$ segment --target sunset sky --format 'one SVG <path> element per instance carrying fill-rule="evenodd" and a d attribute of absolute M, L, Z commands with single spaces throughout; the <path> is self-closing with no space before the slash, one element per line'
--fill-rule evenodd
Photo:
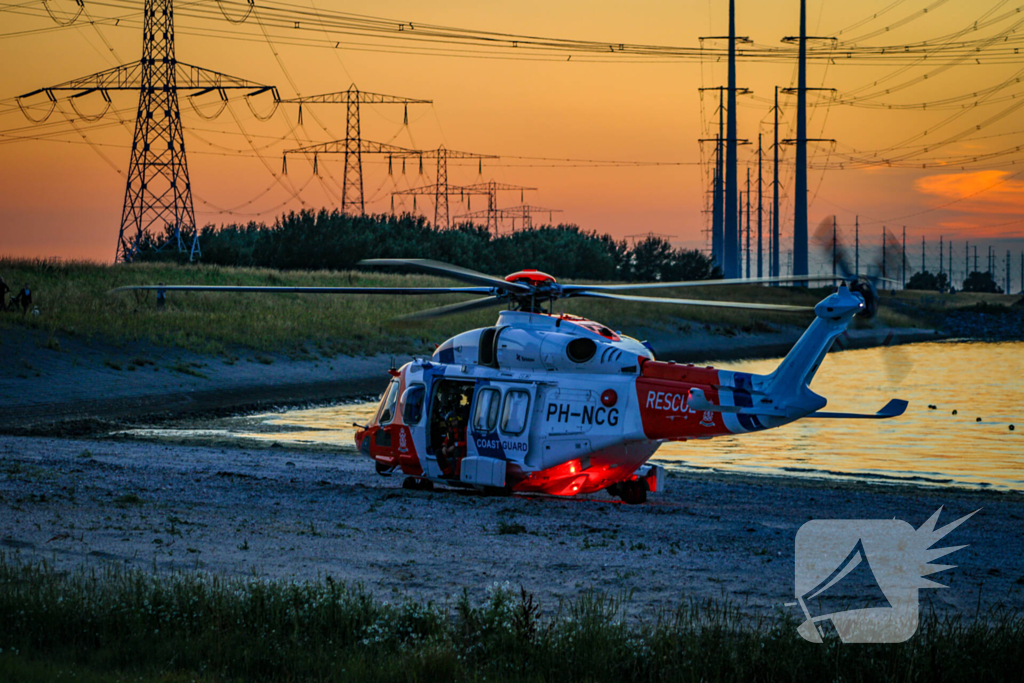
<path fill-rule="evenodd" d="M 177 15 L 177 59 L 280 88 L 283 97 L 344 90 L 354 81 L 361 90 L 433 100 L 434 105 L 410 105 L 408 129 L 402 127 L 402 106 L 363 106 L 362 137 L 423 150 L 437 147 L 500 155 L 478 174 L 476 163 L 450 166 L 449 182 L 465 184 L 492 179 L 539 188 L 524 195 L 527 203 L 562 210 L 555 218 L 622 237 L 650 232 L 668 235 L 678 245 L 705 247 L 705 203 L 710 181 L 698 139 L 715 135 L 717 96 L 697 89 L 725 84 L 726 64 L 662 58 L 639 62 L 590 63 L 561 56 L 532 61 L 476 57 L 410 55 L 389 50 L 290 46 L 283 28 L 269 45 L 254 17 L 233 25 L 207 0 L 208 19 Z M 1016 288 L 1024 239 L 1024 150 L 965 165 L 962 160 L 1024 144 L 1017 104 L 1024 104 L 1024 85 L 1016 82 L 992 95 L 963 100 L 967 109 L 895 109 L 818 105 L 811 112 L 809 135 L 838 141 L 813 147 L 810 176 L 810 228 L 832 213 L 852 240 L 854 216 L 859 215 L 863 242 L 906 225 L 912 263 L 920 263 L 920 237 L 926 236 L 937 260 L 939 235 L 955 241 L 958 268 L 965 240 L 998 247 L 1000 265 L 1011 248 Z M 33 125 L 19 112 L 14 96 L 140 58 L 141 35 L 136 22 L 87 22 L 141 12 L 142 0 L 85 1 L 86 12 L 69 28 L 58 29 L 40 1 L 0 3 L 0 254 L 113 260 L 137 96 L 113 94 L 113 112 L 97 122 L 83 122 L 66 103 L 44 124 Z M 303 157 L 289 159 L 287 178 L 278 179 L 283 149 L 344 137 L 343 106 L 307 107 L 303 127 L 296 127 L 296 109 L 282 104 L 269 122 L 260 122 L 241 100 L 214 121 L 205 121 L 184 96 L 180 102 L 198 223 L 270 221 L 283 211 L 338 205 L 343 158 L 320 159 L 321 179 Z M 633 2 L 584 1 L 454 2 L 291 0 L 294 8 L 364 13 L 404 21 L 549 37 L 693 47 L 701 36 L 726 34 L 728 2 Z M 1016 10 L 1014 3 L 902 0 L 872 22 L 838 33 L 894 4 L 892 0 L 867 0 L 858 3 L 808 2 L 808 32 L 869 45 L 896 45 L 934 39 Z M 982 56 L 922 79 L 935 63 L 811 64 L 809 86 L 836 88 L 839 96 L 895 90 L 866 102 L 892 104 L 923 103 L 981 91 L 1013 77 L 1024 63 L 991 64 Z M 764 134 L 766 180 L 770 179 L 771 99 L 774 87 L 795 84 L 795 62 L 740 62 L 738 82 L 755 92 L 739 101 L 739 135 L 755 143 L 740 149 L 741 165 L 756 160 L 757 134 Z M 737 31 L 770 47 L 798 32 L 798 2 L 738 0 Z M 390 211 L 390 191 L 435 182 L 430 162 L 421 177 L 414 162 L 388 176 L 386 158 L 365 158 L 367 210 Z M 960 160 L 956 165 L 909 168 L 833 168 L 843 156 L 902 156 L 907 149 L 958 136 L 955 141 L 910 159 Z M 962 41 L 994 36 L 1016 41 L 1024 15 L 1016 14 L 960 37 Z M 677 165 L 598 167 L 582 164 L 559 168 L 516 157 L 663 162 Z M 783 138 L 794 138 L 795 97 L 783 97 Z M 82 115 L 102 111 L 104 101 L 95 93 L 76 102 Z M 51 0 L 48 7 L 63 21 L 77 9 L 73 0 Z M 786 193 L 792 186 L 792 147 L 785 147 L 782 177 Z M 204 115 L 216 111 L 216 94 L 195 104 Z M 416 209 L 433 217 L 430 199 L 419 198 Z M 300 34 L 328 42 L 336 37 L 306 29 Z M 501 196 L 504 207 L 521 203 L 517 192 Z M 254 105 L 261 116 L 271 109 L 269 97 Z M 396 199 L 395 210 L 412 210 L 412 201 Z M 240 5 L 224 5 L 230 17 L 240 18 Z M 792 222 L 791 204 L 786 200 L 782 216 Z M 484 197 L 474 197 L 472 210 L 485 207 Z M 453 201 L 453 216 L 468 209 Z"/>

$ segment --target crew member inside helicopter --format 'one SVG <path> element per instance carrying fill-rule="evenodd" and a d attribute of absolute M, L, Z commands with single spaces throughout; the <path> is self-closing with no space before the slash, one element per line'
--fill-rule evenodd
<path fill-rule="evenodd" d="M 438 464 L 444 476 L 450 478 L 456 476 L 455 466 L 466 454 L 466 431 L 464 425 L 460 423 L 459 416 L 452 410 L 446 416 L 446 433 L 438 454 Z"/>
<path fill-rule="evenodd" d="M 436 455 L 438 466 L 442 471 L 444 477 L 458 477 L 458 463 L 466 454 L 467 427 L 473 402 L 474 383 L 455 380 L 441 380 L 438 384 L 431 410 L 430 431 L 430 450 Z"/>

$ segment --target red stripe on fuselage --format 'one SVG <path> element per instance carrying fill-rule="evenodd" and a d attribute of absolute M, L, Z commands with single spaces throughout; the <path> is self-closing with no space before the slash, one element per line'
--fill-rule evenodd
<path fill-rule="evenodd" d="M 640 375 L 636 382 L 637 397 L 645 436 L 651 439 L 683 439 L 717 435 L 729 433 L 724 424 L 720 413 L 708 411 L 695 411 L 686 406 L 687 393 L 694 388 L 701 389 L 712 404 L 718 403 L 719 373 L 714 368 L 655 361 L 643 362 Z"/>

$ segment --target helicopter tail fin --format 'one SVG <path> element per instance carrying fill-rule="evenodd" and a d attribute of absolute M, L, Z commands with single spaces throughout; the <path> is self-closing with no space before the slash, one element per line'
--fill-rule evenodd
<path fill-rule="evenodd" d="M 864 308 L 863 298 L 852 293 L 844 286 L 815 306 L 816 318 L 793 347 L 776 370 L 767 377 L 767 390 L 777 397 L 788 397 L 787 403 L 793 406 L 793 400 L 810 410 L 817 410 L 824 406 L 825 399 L 810 391 L 808 387 L 825 356 L 832 346 L 836 338 L 845 332 L 853 317 Z"/>

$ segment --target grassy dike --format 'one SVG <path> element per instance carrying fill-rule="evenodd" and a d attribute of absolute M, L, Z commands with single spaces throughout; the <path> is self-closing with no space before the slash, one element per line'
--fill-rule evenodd
<path fill-rule="evenodd" d="M 97 263 L 0 259 L 0 272 L 14 291 L 28 282 L 41 315 L 0 314 L 0 330 L 21 325 L 46 332 L 49 345 L 59 346 L 61 337 L 72 335 L 97 336 L 114 343 L 145 341 L 207 353 L 219 353 L 238 348 L 309 355 L 407 353 L 432 350 L 434 343 L 465 329 L 494 323 L 497 308 L 412 325 L 394 322 L 394 318 L 421 309 L 467 300 L 466 296 L 413 297 L 332 295 L 168 293 L 166 310 L 157 310 L 154 292 L 109 294 L 116 287 L 133 284 L 166 284 L 324 286 L 447 286 L 453 281 L 430 277 L 369 272 L 295 271 L 162 264 L 102 265 Z M 768 325 L 807 325 L 811 315 L 644 304 L 628 302 L 571 300 L 558 303 L 557 309 L 599 320 L 624 331 L 655 328 L 686 331 L 688 325 L 712 325 L 726 333 L 766 331 Z M 814 305 L 827 291 L 749 286 L 661 290 L 655 295 Z M 927 312 L 932 309 L 973 304 L 987 295 L 960 295 L 953 301 L 912 293 L 901 293 L 898 299 L 912 309 L 883 307 L 880 317 L 884 324 L 899 327 L 927 326 Z"/>
<path fill-rule="evenodd" d="M 926 613 L 917 634 L 906 643 L 891 645 L 810 644 L 800 639 L 791 616 L 749 617 L 729 605 L 712 601 L 687 603 L 633 624 L 620 619 L 617 599 L 586 593 L 569 604 L 540 606 L 526 592 L 496 585 L 483 605 L 456 596 L 449 605 L 381 602 L 360 589 L 331 580 L 303 583 L 221 578 L 199 573 L 153 574 L 111 566 L 67 573 L 0 555 L 0 680 L 185 680 L 530 681 L 775 680 L 981 681 L 1014 679 L 1024 658 L 1024 616 L 1006 614 L 975 618 L 942 618 Z"/>

